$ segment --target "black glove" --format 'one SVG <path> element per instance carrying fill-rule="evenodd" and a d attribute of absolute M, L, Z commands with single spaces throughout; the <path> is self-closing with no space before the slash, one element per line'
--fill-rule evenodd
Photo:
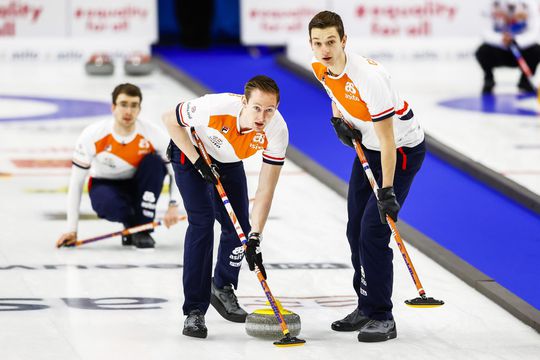
<path fill-rule="evenodd" d="M 263 277 L 266 281 L 267 278 L 264 266 L 263 265 L 262 253 L 260 247 L 260 242 L 262 239 L 262 235 L 259 233 L 253 232 L 249 234 L 245 253 L 245 257 L 251 271 L 255 271 L 255 266 L 257 266 Z"/>
<path fill-rule="evenodd" d="M 219 176 L 218 169 L 217 165 L 214 164 L 208 165 L 201 155 L 193 165 L 198 171 L 202 177 L 205 181 L 212 184 L 217 185 Z"/>
<path fill-rule="evenodd" d="M 351 129 L 341 118 L 337 117 L 332 117 L 331 120 L 332 125 L 336 134 L 342 143 L 347 146 L 354 148 L 352 141 L 353 138 L 357 140 L 357 142 L 361 142 L 362 136 L 361 132 L 356 129 Z"/>
<path fill-rule="evenodd" d="M 172 159 L 172 149 L 173 143 L 172 139 L 171 139 L 166 150 L 166 156 L 169 161 L 173 160 Z"/>
<path fill-rule="evenodd" d="M 393 186 L 382 188 L 377 189 L 377 195 L 378 199 L 377 204 L 381 222 L 387 225 L 386 216 L 387 214 L 392 220 L 397 221 L 397 216 L 400 209 L 400 206 L 396 199 L 394 191 Z"/>

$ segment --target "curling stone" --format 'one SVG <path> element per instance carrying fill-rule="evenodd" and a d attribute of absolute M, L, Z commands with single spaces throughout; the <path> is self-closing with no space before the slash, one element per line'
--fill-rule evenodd
<path fill-rule="evenodd" d="M 112 75 L 114 71 L 114 65 L 110 57 L 106 54 L 93 54 L 89 60 L 85 65 L 85 70 L 88 75 L 97 75 L 101 76 Z"/>
<path fill-rule="evenodd" d="M 277 340 L 284 337 L 281 327 L 278 322 L 272 309 L 273 308 L 266 308 L 264 309 L 259 309 L 248 315 L 246 319 L 246 333 L 251 336 L 259 338 Z M 299 335 L 301 328 L 300 316 L 290 311 L 283 308 L 277 299 L 276 303 L 287 325 L 289 332 L 292 337 Z M 269 305 L 268 301 L 266 304 Z"/>
<path fill-rule="evenodd" d="M 154 68 L 154 64 L 152 63 L 150 55 L 134 54 L 126 59 L 124 63 L 124 70 L 127 75 L 136 76 L 141 76 L 148 75 L 152 72 Z"/>

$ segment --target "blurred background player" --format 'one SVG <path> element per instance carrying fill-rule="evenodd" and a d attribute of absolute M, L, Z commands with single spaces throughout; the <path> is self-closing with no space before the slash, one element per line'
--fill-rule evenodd
<path fill-rule="evenodd" d="M 141 109 L 142 95 L 141 90 L 133 84 L 126 83 L 117 86 L 112 93 L 112 108 L 113 118 L 100 121 L 85 128 L 77 141 L 73 157 L 73 163 L 68 193 L 67 223 L 67 232 L 61 235 L 59 242 L 64 242 L 68 245 L 76 241 L 81 197 L 86 176 L 90 173 L 88 186 L 91 203 L 98 216 L 113 222 L 120 222 L 127 228 L 154 221 L 157 202 L 161 193 L 164 179 L 168 172 L 166 164 L 166 150 L 169 139 L 157 125 L 137 119 Z M 138 248 L 153 248 L 155 243 L 148 231 L 122 237 L 122 245 L 133 245 Z M 164 224 L 168 227 L 178 222 L 178 193 L 173 191 L 171 178 L 171 196 L 167 212 L 164 217 Z"/>
<path fill-rule="evenodd" d="M 347 198 L 348 213 L 347 236 L 350 245 L 354 270 L 353 286 L 358 296 L 358 307 L 345 318 L 331 324 L 334 331 L 359 331 L 358 340 L 365 342 L 385 341 L 397 337 L 396 327 L 392 312 L 393 264 L 393 253 L 389 245 L 391 232 L 386 223 L 386 214 L 397 222 L 397 215 L 406 198 L 415 175 L 420 168 L 425 155 L 424 134 L 409 105 L 398 94 L 386 69 L 373 60 L 358 55 L 345 52 L 346 37 L 340 16 L 330 11 L 322 11 L 309 22 L 310 41 L 314 56 L 312 67 L 314 74 L 324 87 L 331 99 L 333 117 L 331 121 L 339 138 L 344 144 L 352 147 L 352 138 L 361 139 L 362 146 L 374 175 L 380 185 L 376 199 L 358 158 L 354 159 Z M 350 122 L 354 129 L 349 128 L 344 121 Z"/>
<path fill-rule="evenodd" d="M 235 322 L 245 322 L 247 314 L 238 304 L 234 291 L 238 285 L 238 277 L 244 253 L 242 245 L 215 186 L 219 177 L 244 233 L 249 234 L 246 253 L 246 259 L 252 271 L 257 265 L 266 279 L 259 246 L 285 156 L 288 140 L 288 131 L 285 121 L 277 109 L 279 102 L 279 88 L 273 79 L 260 75 L 246 82 L 244 95 L 225 93 L 208 95 L 178 104 L 175 110 L 164 115 L 163 119 L 173 141 L 171 145 L 171 160 L 175 175 L 176 183 L 180 190 L 189 221 L 184 244 L 184 264 L 183 281 L 184 299 L 183 311 L 186 316 L 183 335 L 203 338 L 207 336 L 204 315 L 211 303 L 225 319 Z M 250 223 L 248 189 L 242 160 L 252 156 L 262 150 L 262 162 Z M 194 127 L 213 160 L 212 169 L 202 158 L 191 137 L 190 127 Z M 212 259 L 215 219 L 221 224 L 221 235 L 214 275 L 212 279 Z"/>
<path fill-rule="evenodd" d="M 538 13 L 538 2 L 531 0 L 523 0 L 519 1 L 493 1 L 491 11 L 492 27 L 484 33 L 484 42 L 476 52 L 476 57 L 484 72 L 484 84 L 482 90 L 482 94 L 491 94 L 495 86 L 493 70 L 497 67 L 517 67 L 518 65 L 515 57 L 509 49 L 510 44 L 514 41 L 518 46 L 525 61 L 530 68 L 533 75 L 540 60 L 540 46 L 537 42 L 540 32 L 540 21 Z M 525 75 L 521 74 L 519 81 L 517 85 L 519 90 L 525 92 L 534 92 L 535 90 Z"/>

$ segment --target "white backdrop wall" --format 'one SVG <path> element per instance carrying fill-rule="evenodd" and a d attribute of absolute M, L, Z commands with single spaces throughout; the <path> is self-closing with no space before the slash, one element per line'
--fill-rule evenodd
<path fill-rule="evenodd" d="M 0 0 L 0 61 L 12 61 L 77 60 L 95 52 L 108 52 L 115 56 L 124 56 L 133 52 L 149 52 L 151 44 L 158 39 L 157 23 L 157 0 Z"/>
<path fill-rule="evenodd" d="M 68 0 L 26 0 L 22 1 L 0 0 L 0 39 L 8 38 L 60 36 L 64 36 L 67 28 L 66 11 L 68 4 Z"/>
<path fill-rule="evenodd" d="M 385 39 L 408 38 L 430 39 L 463 37 L 470 38 L 479 38 L 490 23 L 488 16 L 492 0 L 287 0 L 262 1 L 258 0 L 241 0 L 241 38 L 244 45 L 284 45 L 292 37 L 307 37 L 307 27 L 310 20 L 318 11 L 331 10 L 341 15 L 348 35 L 378 40 Z"/>

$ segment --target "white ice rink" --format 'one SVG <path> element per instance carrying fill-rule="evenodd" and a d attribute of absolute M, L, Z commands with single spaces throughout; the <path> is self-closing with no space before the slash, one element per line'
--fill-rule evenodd
<path fill-rule="evenodd" d="M 247 337 L 243 324 L 225 322 L 211 306 L 206 316 L 209 338 L 202 340 L 183 336 L 181 268 L 185 221 L 169 230 L 161 228 L 155 232 L 156 250 L 146 251 L 122 248 L 118 237 L 71 249 L 55 249 L 55 241 L 65 228 L 64 219 L 69 167 L 65 167 L 76 139 L 83 127 L 106 116 L 43 120 L 2 122 L 1 118 L 36 115 L 56 111 L 50 104 L 0 98 L 0 271 L 0 360 L 81 359 L 338 359 L 540 359 L 540 335 L 410 246 L 408 250 L 429 296 L 444 300 L 447 304 L 437 309 L 413 309 L 404 305 L 403 301 L 417 296 L 416 290 L 398 251 L 394 250 L 395 285 L 393 297 L 398 339 L 383 343 L 358 343 L 355 333 L 336 333 L 329 328 L 331 322 L 344 316 L 356 308 L 348 246 L 345 236 L 346 214 L 345 200 L 290 162 L 285 164 L 265 232 L 263 252 L 272 291 L 285 307 L 299 314 L 302 320 L 301 337 L 308 341 L 304 347 L 276 348 L 268 341 Z M 0 95 L 13 95 L 102 101 L 110 104 L 110 92 L 117 83 L 129 81 L 142 87 L 143 97 L 141 118 L 158 122 L 161 113 L 193 94 L 158 72 L 149 77 L 127 78 L 119 71 L 111 78 L 89 78 L 83 75 L 82 66 L 20 64 L 0 67 Z M 264 295 L 255 276 L 244 267 L 240 276 L 239 301 L 249 312 L 262 307 Z M 86 193 L 81 208 L 85 219 L 80 222 L 79 237 L 89 237 L 119 229 L 121 225 L 95 219 Z M 250 192 L 254 192 L 260 159 L 247 161 Z M 39 306 L 21 311 L 21 304 Z M 166 194 L 160 203 L 161 214 L 165 208 Z M 465 118 L 458 119 L 448 111 L 451 120 L 465 122 Z M 444 116 L 438 108 L 434 121 Z"/>

